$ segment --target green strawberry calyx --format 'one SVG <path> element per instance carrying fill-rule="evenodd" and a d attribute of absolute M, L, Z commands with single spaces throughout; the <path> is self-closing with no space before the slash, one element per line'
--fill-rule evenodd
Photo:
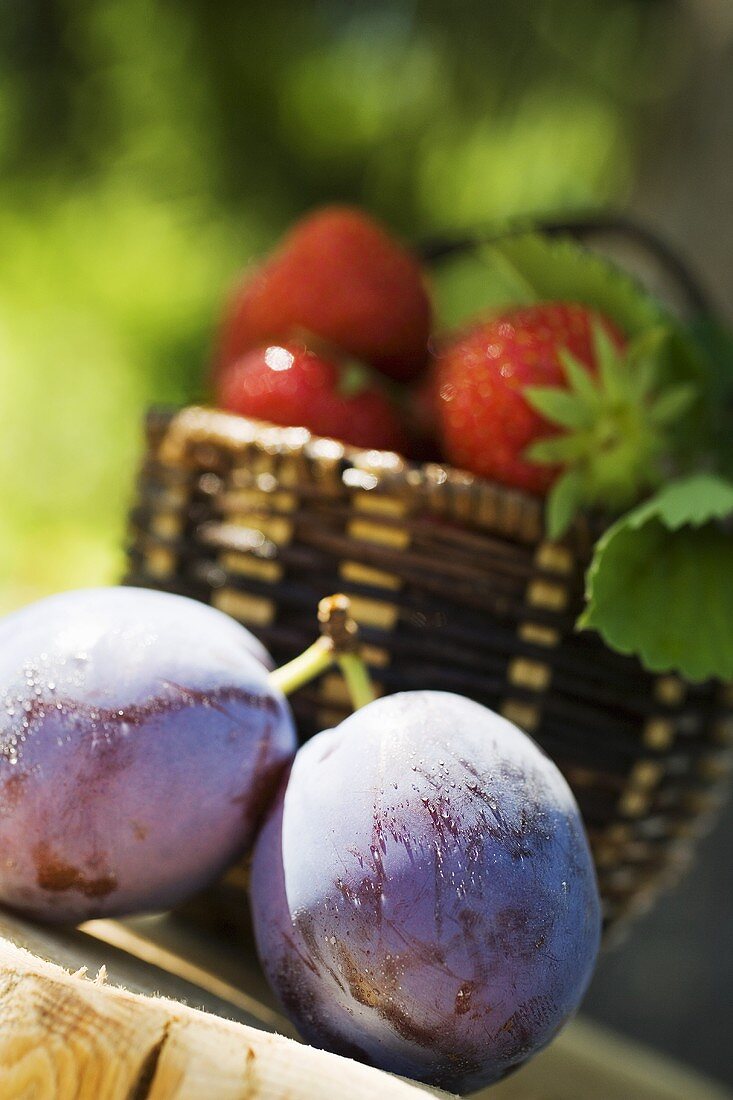
<path fill-rule="evenodd" d="M 593 324 L 593 344 L 597 369 L 595 374 L 565 349 L 559 353 L 568 388 L 529 386 L 522 391 L 526 400 L 548 423 L 562 430 L 558 434 L 533 442 L 523 456 L 532 462 L 564 467 L 547 497 L 547 525 L 550 538 L 560 538 L 580 509 L 589 507 L 617 513 L 632 505 L 670 476 L 674 462 L 675 443 L 673 426 L 698 398 L 697 387 L 691 383 L 668 383 L 663 380 L 663 350 L 670 331 L 662 325 L 645 330 L 620 351 L 598 319 Z"/>

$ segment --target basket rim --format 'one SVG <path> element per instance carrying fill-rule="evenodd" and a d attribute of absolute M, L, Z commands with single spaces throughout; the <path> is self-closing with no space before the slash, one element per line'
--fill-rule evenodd
<path fill-rule="evenodd" d="M 565 535 L 560 540 L 548 540 L 543 498 L 480 476 L 445 462 L 418 462 L 393 451 L 360 448 L 329 437 L 319 435 L 302 426 L 286 426 L 225 411 L 203 403 L 183 406 L 152 405 L 146 415 L 147 432 L 162 434 L 159 452 L 163 462 L 177 466 L 188 465 L 197 447 L 211 445 L 222 448 L 234 457 L 254 446 L 279 457 L 303 455 L 309 460 L 335 467 L 344 463 L 358 474 L 350 487 L 371 489 L 380 483 L 394 492 L 401 492 L 410 497 L 447 489 L 457 498 L 457 508 L 475 506 L 478 500 L 491 501 L 505 513 L 522 516 L 521 528 L 534 533 L 522 541 L 554 541 L 587 554 L 595 541 L 614 519 L 586 511 L 574 519 Z"/>

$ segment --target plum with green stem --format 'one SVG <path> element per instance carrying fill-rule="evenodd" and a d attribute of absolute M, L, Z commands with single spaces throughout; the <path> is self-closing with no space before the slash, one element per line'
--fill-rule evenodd
<path fill-rule="evenodd" d="M 326 667 L 333 657 L 327 638 L 315 644 L 293 674 L 286 668 L 270 673 L 271 658 L 250 632 L 219 611 L 180 596 L 132 587 L 75 591 L 45 599 L 7 617 L 0 626 L 0 902 L 39 919 L 60 923 L 171 907 L 203 887 L 250 847 L 260 818 L 296 748 L 296 731 L 284 693 Z"/>
<path fill-rule="evenodd" d="M 413 691 L 369 702 L 357 685 L 355 701 L 367 703 L 335 729 L 324 731 L 301 748 L 255 843 L 250 895 L 257 944 L 263 968 L 285 1009 L 308 1042 L 450 1090 L 472 1090 L 500 1078 L 550 1041 L 577 1007 L 590 978 L 599 945 L 600 905 L 592 859 L 577 806 L 561 773 L 532 740 L 506 720 L 477 703 L 447 692 Z"/>

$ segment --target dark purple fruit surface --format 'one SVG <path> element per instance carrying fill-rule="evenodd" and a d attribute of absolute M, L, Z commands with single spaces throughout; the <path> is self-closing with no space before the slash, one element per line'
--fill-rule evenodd
<path fill-rule="evenodd" d="M 0 902 L 46 921 L 74 922 L 97 916 L 167 908 L 202 888 L 251 844 L 257 824 L 297 743 L 286 698 L 267 683 L 269 655 L 249 632 L 222 613 L 183 597 L 129 587 L 71 591 L 39 602 L 7 617 L 0 625 Z"/>
<path fill-rule="evenodd" d="M 593 864 L 577 807 L 562 774 L 533 741 L 507 721 L 478 704 L 452 694 L 424 690 L 376 700 L 301 748 L 256 843 L 250 892 L 258 947 L 264 968 L 283 1005 L 309 1042 L 407 1076 L 463 1092 L 499 1079 L 548 1042 L 577 1008 L 591 975 L 599 944 L 600 908 Z"/>

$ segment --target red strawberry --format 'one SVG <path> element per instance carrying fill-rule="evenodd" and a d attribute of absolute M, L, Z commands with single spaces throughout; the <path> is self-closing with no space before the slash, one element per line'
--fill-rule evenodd
<path fill-rule="evenodd" d="M 365 369 L 352 363 L 347 369 L 339 368 L 335 362 L 296 344 L 264 346 L 249 351 L 223 369 L 216 385 L 217 403 L 225 410 L 286 426 L 303 426 L 318 435 L 336 438 L 358 447 L 403 452 L 407 449 L 407 441 L 397 409 L 382 392 L 367 378 Z"/>
<path fill-rule="evenodd" d="M 444 455 L 450 462 L 484 477 L 537 494 L 544 494 L 556 479 L 561 467 L 536 464 L 524 456 L 530 443 L 556 435 L 559 429 L 527 401 L 524 391 L 529 386 L 568 388 L 568 384 L 560 353 L 564 350 L 595 374 L 593 321 L 599 321 L 618 351 L 624 348 L 625 340 L 613 322 L 576 303 L 546 303 L 519 308 L 477 325 L 443 348 L 438 356 L 436 385 L 439 428 Z"/>
<path fill-rule="evenodd" d="M 432 312 L 418 262 L 380 226 L 358 209 L 334 206 L 321 209 L 297 223 L 270 259 L 244 279 L 232 298 L 224 319 L 219 344 L 219 367 L 226 366 L 248 349 L 272 341 L 310 335 L 372 365 L 394 379 L 404 381 L 415 377 L 425 365 Z"/>

